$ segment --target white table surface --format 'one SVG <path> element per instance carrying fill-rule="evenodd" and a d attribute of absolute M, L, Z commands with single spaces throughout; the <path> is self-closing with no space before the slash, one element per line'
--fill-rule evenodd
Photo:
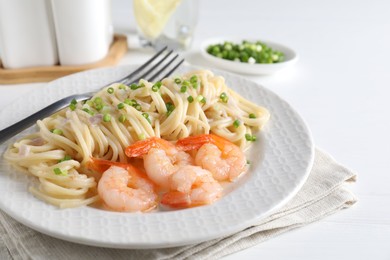
<path fill-rule="evenodd" d="M 200 4 L 200 14 L 193 47 L 185 53 L 188 61 L 196 65 L 211 66 L 201 58 L 198 48 L 202 40 L 212 37 L 220 36 L 267 39 L 290 46 L 300 54 L 300 61 L 293 67 L 274 75 L 268 76 L 248 77 L 271 89 L 295 107 L 308 124 L 312 132 L 316 145 L 332 155 L 340 162 L 358 173 L 358 181 L 352 188 L 359 201 L 353 208 L 342 211 L 321 221 L 285 234 L 251 248 L 226 257 L 228 260 L 239 259 L 390 259 L 390 90 L 390 1 L 380 0 L 309 1 L 297 0 L 252 1 L 248 0 L 220 0 L 208 1 L 202 0 Z M 114 25 L 117 31 L 131 33 L 135 32 L 130 1 L 120 0 L 113 0 Z M 15 99 L 31 91 L 39 91 L 45 83 L 14 85 L 0 85 L 0 110 Z M 119 64 L 131 64 L 143 61 L 150 56 L 150 52 L 130 50 Z"/>

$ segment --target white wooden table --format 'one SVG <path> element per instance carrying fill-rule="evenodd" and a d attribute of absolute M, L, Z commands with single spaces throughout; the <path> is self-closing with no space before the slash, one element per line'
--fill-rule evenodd
<path fill-rule="evenodd" d="M 229 259 L 390 259 L 390 71 L 390 1 L 380 0 L 309 1 L 297 0 L 252 1 L 248 0 L 220 0 L 208 1 L 202 0 L 200 7 L 200 17 L 192 49 L 186 53 L 188 61 L 198 65 L 209 66 L 200 56 L 198 49 L 202 40 L 212 37 L 220 36 L 267 39 L 287 45 L 295 49 L 300 55 L 300 61 L 292 68 L 271 76 L 248 77 L 262 84 L 278 94 L 296 108 L 311 128 L 316 145 L 334 156 L 337 160 L 358 173 L 358 181 L 352 188 L 359 201 L 353 208 L 338 213 L 321 221 L 285 234 L 251 248 L 227 257 Z M 132 16 L 131 1 L 121 0 L 113 0 L 113 16 L 116 30 L 127 33 L 134 32 L 134 20 Z M 0 85 L 0 110 L 28 91 L 38 91 L 45 83 L 17 85 Z M 149 57 L 148 53 L 131 50 L 124 58 L 120 64 L 138 63 Z"/>

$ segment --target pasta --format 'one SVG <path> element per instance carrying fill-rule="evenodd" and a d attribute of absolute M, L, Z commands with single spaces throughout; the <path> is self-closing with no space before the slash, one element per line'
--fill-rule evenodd
<path fill-rule="evenodd" d="M 268 110 L 256 105 L 245 99 L 227 87 L 223 78 L 205 70 L 190 72 L 181 76 L 166 78 L 161 82 L 153 83 L 142 80 L 137 84 L 129 86 L 114 84 L 96 93 L 92 99 L 84 103 L 72 102 L 69 107 L 47 118 L 37 121 L 38 131 L 14 143 L 5 153 L 5 158 L 19 168 L 37 177 L 39 186 L 30 187 L 30 191 L 39 198 L 58 207 L 74 207 L 91 204 L 99 200 L 97 192 L 97 178 L 87 165 L 92 157 L 124 163 L 129 161 L 124 152 L 125 148 L 137 141 L 155 136 L 170 141 L 194 135 L 212 133 L 225 138 L 237 145 L 244 151 L 248 149 L 255 137 L 253 133 L 263 127 L 270 117 Z"/>

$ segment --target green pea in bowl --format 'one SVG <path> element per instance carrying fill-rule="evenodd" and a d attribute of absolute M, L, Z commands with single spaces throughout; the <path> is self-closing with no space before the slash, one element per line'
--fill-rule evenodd
<path fill-rule="evenodd" d="M 284 45 L 270 41 L 256 40 L 246 40 L 230 39 L 217 38 L 204 41 L 201 45 L 201 53 L 204 58 L 216 66 L 237 73 L 257 75 L 265 75 L 274 73 L 282 70 L 296 63 L 299 57 L 295 51 Z"/>

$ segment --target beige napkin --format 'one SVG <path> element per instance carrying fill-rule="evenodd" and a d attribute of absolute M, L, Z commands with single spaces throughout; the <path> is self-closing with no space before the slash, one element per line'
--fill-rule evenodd
<path fill-rule="evenodd" d="M 342 209 L 347 208 L 354 204 L 356 200 L 352 193 L 347 190 L 346 183 L 355 181 L 356 174 L 339 164 L 327 154 L 317 149 L 314 164 L 308 179 L 302 188 L 292 200 L 279 210 L 270 216 L 255 223 L 246 229 L 227 237 L 192 245 L 165 249 L 145 250 L 123 250 L 91 247 L 72 243 L 50 237 L 35 231 L 15 221 L 4 213 L 0 211 L 0 259 L 86 259 L 177 259 L 215 259 L 248 248 L 287 231 L 321 219 Z"/>

